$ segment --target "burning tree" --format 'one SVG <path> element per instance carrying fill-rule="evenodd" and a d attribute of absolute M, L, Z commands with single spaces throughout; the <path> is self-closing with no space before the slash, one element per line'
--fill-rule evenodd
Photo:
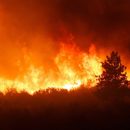
<path fill-rule="evenodd" d="M 117 52 L 115 52 L 113 51 L 110 56 L 107 56 L 105 61 L 103 62 L 102 63 L 103 71 L 101 75 L 102 76 L 99 76 L 98 80 L 99 82 L 97 86 L 100 88 L 121 88 L 128 87 L 128 82 L 125 70 L 126 70 L 126 67 L 123 65 L 122 65 L 120 57 Z"/>

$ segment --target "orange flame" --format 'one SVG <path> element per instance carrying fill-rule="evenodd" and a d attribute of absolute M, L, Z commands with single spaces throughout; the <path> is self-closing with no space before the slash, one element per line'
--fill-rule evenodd
<path fill-rule="evenodd" d="M 96 76 L 100 75 L 102 73 L 101 62 L 100 64 L 101 60 L 96 56 L 95 48 L 94 45 L 91 46 L 88 53 L 82 51 L 74 44 L 66 44 L 62 43 L 61 46 L 60 50 L 56 57 L 54 59 L 54 63 L 56 67 L 56 70 L 50 69 L 50 70 L 47 75 L 43 65 L 41 68 L 35 66 L 31 61 L 31 59 L 30 54 L 25 54 L 25 60 L 30 64 L 26 73 L 20 79 L 20 76 L 17 76 L 16 79 L 12 80 L 1 77 L 0 78 L 0 91 L 4 93 L 5 93 L 10 89 L 15 88 L 17 92 L 26 91 L 30 94 L 32 94 L 36 92 L 37 91 L 49 88 L 52 88 L 61 89 L 61 88 L 69 90 L 80 87 L 81 85 L 92 86 L 96 85 L 97 81 L 96 80 Z"/>

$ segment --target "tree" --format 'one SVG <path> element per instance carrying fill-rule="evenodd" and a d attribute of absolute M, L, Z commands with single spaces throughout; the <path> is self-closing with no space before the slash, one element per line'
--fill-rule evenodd
<path fill-rule="evenodd" d="M 123 65 L 122 65 L 120 57 L 117 52 L 115 52 L 113 51 L 110 56 L 107 56 L 105 61 L 103 63 L 102 61 L 103 73 L 102 72 L 101 76 L 99 76 L 98 80 L 99 82 L 97 86 L 100 88 L 113 88 L 128 87 L 128 82 L 125 70 L 126 70 L 126 67 Z"/>

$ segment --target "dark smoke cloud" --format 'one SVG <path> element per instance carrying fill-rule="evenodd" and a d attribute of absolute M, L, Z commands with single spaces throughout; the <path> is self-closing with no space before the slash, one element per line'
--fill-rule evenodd
<path fill-rule="evenodd" d="M 40 65 L 42 61 L 48 60 L 48 65 L 51 61 L 50 55 L 54 55 L 57 51 L 58 45 L 56 41 L 62 37 L 67 36 L 68 35 L 64 33 L 72 34 L 78 46 L 83 49 L 87 49 L 91 43 L 96 44 L 98 51 L 102 50 L 104 52 L 107 50 L 111 50 L 115 49 L 119 51 L 124 57 L 128 57 L 130 53 L 130 40 L 129 36 L 130 32 L 130 7 L 130 0 L 0 0 L 0 18 L 1 16 L 0 25 L 0 60 L 1 64 L 0 71 L 5 70 L 7 67 L 11 71 L 17 70 L 15 65 L 11 63 L 15 63 L 18 57 L 22 57 L 21 47 L 26 47 L 32 51 L 34 55 L 33 57 Z M 9 70 L 7 69 L 7 74 Z"/>
<path fill-rule="evenodd" d="M 59 8 L 60 8 L 60 17 L 62 20 L 71 31 L 77 36 L 81 35 L 82 36 L 92 35 L 92 39 L 94 40 L 98 40 L 101 41 L 97 44 L 100 44 L 101 43 L 103 47 L 107 45 L 109 48 L 109 45 L 117 44 L 119 41 L 120 47 L 121 45 L 120 41 L 121 42 L 128 42 L 126 41 L 128 38 L 130 26 L 129 24 L 130 20 L 130 8 L 129 10 L 130 1 L 126 0 L 108 0 L 110 1 L 104 0 L 87 0 L 89 1 L 83 0 L 78 0 L 74 1 L 64 0 L 65 1 L 61 1 Z M 116 43 L 111 43 L 113 42 L 118 42 Z M 127 43 L 126 43 L 127 45 L 129 44 Z"/>
<path fill-rule="evenodd" d="M 28 35 L 30 35 L 38 33 L 42 33 L 47 34 L 58 37 L 59 35 L 61 26 L 63 26 L 74 35 L 78 37 L 81 36 L 81 37 L 85 36 L 92 35 L 94 40 L 99 39 L 103 40 L 104 41 L 108 41 L 117 37 L 122 38 L 128 34 L 130 26 L 129 25 L 130 20 L 129 15 L 130 17 L 130 11 L 129 7 L 130 3 L 129 0 L 74 0 L 48 0 L 50 1 L 44 0 L 27 0 L 29 1 L 23 0 L 1 0 L 0 2 L 7 16 L 6 21 L 6 26 L 7 28 L 9 25 L 9 29 L 15 29 L 10 31 L 15 31 L 18 33 L 25 33 Z"/>

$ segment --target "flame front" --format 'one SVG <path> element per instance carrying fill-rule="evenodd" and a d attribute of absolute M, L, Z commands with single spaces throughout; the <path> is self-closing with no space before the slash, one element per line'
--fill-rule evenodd
<path fill-rule="evenodd" d="M 97 81 L 96 80 L 96 76 L 99 76 L 102 72 L 101 61 L 96 55 L 96 51 L 95 53 L 94 48 L 93 44 L 90 48 L 90 49 L 89 53 L 84 52 L 79 49 L 75 44 L 66 44 L 62 43 L 59 52 L 53 60 L 54 64 L 57 68 L 54 70 L 50 68 L 50 70 L 46 71 L 44 67 L 44 65 L 40 67 L 36 67 L 31 61 L 30 54 L 25 55 L 27 62 L 29 62 L 29 66 L 27 70 L 23 76 L 18 75 L 15 79 L 12 80 L 1 77 L 0 78 L 0 91 L 4 93 L 5 93 L 10 89 L 15 88 L 18 93 L 24 90 L 31 94 L 35 93 L 36 91 L 43 90 L 48 88 L 65 89 L 69 90 L 80 87 L 82 85 L 90 86 L 91 87 L 95 85 L 96 85 Z M 22 64 L 19 65 L 22 66 Z"/>

